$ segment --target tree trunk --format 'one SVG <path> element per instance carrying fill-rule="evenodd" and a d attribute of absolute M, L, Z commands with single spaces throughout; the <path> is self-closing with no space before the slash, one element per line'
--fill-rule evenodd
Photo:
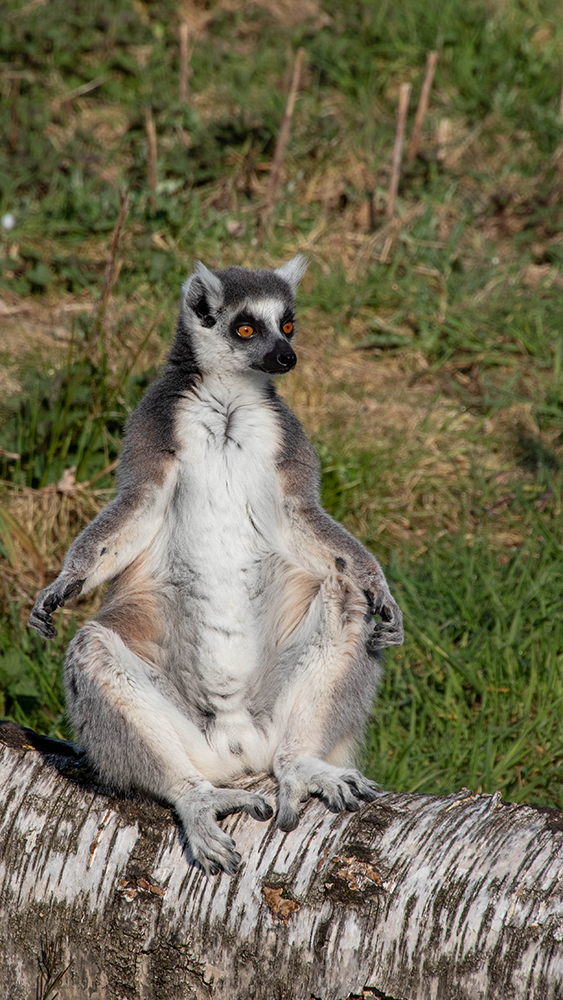
<path fill-rule="evenodd" d="M 245 863 L 234 880 L 224 875 L 210 879 L 188 863 L 181 834 L 170 810 L 156 804 L 114 797 L 94 784 L 77 747 L 7 724 L 0 727 L 0 765 L 3 806 L 0 826 L 0 996 L 9 1000 L 108 1000 L 210 998 L 229 1000 L 334 1000 L 358 995 L 413 1000 L 471 1000 L 486 998 L 549 1000 L 563 997 L 563 813 L 501 803 L 499 797 L 464 793 L 445 797 L 385 793 L 355 814 L 332 815 L 316 800 L 306 804 L 298 829 L 286 834 L 244 816 L 230 816 L 223 824 L 235 837 Z M 271 781 L 257 783 L 272 795 Z"/>

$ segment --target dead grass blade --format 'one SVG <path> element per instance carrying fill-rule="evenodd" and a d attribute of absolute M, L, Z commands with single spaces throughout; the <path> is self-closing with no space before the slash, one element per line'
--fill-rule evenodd
<path fill-rule="evenodd" d="M 17 568 L 18 562 L 17 549 L 14 542 L 18 542 L 31 558 L 40 577 L 40 586 L 43 586 L 45 575 L 45 567 L 32 539 L 16 520 L 4 507 L 0 506 L 0 536 L 4 543 L 10 564 L 13 568 Z"/>
<path fill-rule="evenodd" d="M 264 215 L 266 219 L 271 211 L 274 199 L 279 183 L 284 160 L 287 143 L 289 138 L 291 122 L 297 97 L 305 52 L 304 48 L 300 48 L 297 53 L 293 69 L 292 78 L 284 115 L 278 135 L 267 187 L 265 202 Z"/>
<path fill-rule="evenodd" d="M 126 190 L 120 197 L 120 208 L 117 221 L 113 231 L 110 247 L 110 251 L 105 270 L 103 287 L 100 302 L 90 338 L 91 344 L 96 341 L 101 331 L 109 297 L 111 293 L 115 279 L 115 264 L 119 242 L 128 207 L 129 194 Z"/>

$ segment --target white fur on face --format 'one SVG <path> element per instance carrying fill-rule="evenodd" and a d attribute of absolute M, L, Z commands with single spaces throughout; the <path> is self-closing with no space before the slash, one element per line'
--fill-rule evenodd
<path fill-rule="evenodd" d="M 241 308 L 260 319 L 276 332 L 281 332 L 281 320 L 287 308 L 286 304 L 278 299 L 270 297 L 247 299 Z"/>
<path fill-rule="evenodd" d="M 241 371 L 246 366 L 242 364 L 235 346 L 228 337 L 215 327 L 208 328 L 201 325 L 195 316 L 190 325 L 191 338 L 197 365 L 202 372 L 210 374 L 217 372 Z"/>
<path fill-rule="evenodd" d="M 216 326 L 209 328 L 202 326 L 195 315 L 189 324 L 198 368 L 209 374 L 247 371 L 249 367 L 243 345 L 238 345 L 232 341 L 228 328 L 234 316 L 245 312 L 261 320 L 271 331 L 283 336 L 281 329 L 281 321 L 287 309 L 286 303 L 274 297 L 249 298 L 237 304 L 236 308 L 220 316 Z"/>

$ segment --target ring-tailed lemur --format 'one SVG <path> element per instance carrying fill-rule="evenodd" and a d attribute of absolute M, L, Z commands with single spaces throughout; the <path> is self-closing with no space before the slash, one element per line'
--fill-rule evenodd
<path fill-rule="evenodd" d="M 380 566 L 362 545 L 320 508 L 317 458 L 296 417 L 275 392 L 270 376 L 293 369 L 294 295 L 306 265 L 300 255 L 275 271 L 235 267 L 212 272 L 199 263 L 184 285 L 177 334 L 162 376 L 154 383 L 132 415 L 123 447 L 116 498 L 88 525 L 70 547 L 58 579 L 39 594 L 28 624 L 45 638 L 56 635 L 51 614 L 71 598 L 111 580 L 103 609 L 71 641 L 66 658 L 65 677 L 70 717 L 99 775 L 118 789 L 140 788 L 173 804 L 184 826 L 194 856 L 208 872 L 235 872 L 241 860 L 233 840 L 221 830 L 216 820 L 240 809 L 263 821 L 273 815 L 271 805 L 259 794 L 224 786 L 243 775 L 272 772 L 279 783 L 276 824 L 286 832 L 297 826 L 299 803 L 318 794 L 331 810 L 354 809 L 375 797 L 375 785 L 350 765 L 373 699 L 380 672 L 378 649 L 403 642 L 401 611 L 392 597 Z"/>

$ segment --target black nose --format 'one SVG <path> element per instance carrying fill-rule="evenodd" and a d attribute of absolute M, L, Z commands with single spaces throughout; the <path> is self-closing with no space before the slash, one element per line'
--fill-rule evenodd
<path fill-rule="evenodd" d="M 290 350 L 281 351 L 276 355 L 276 360 L 281 370 L 289 370 L 295 366 L 297 359 L 294 351 L 290 349 Z"/>
<path fill-rule="evenodd" d="M 283 373 L 287 372 L 295 366 L 297 359 L 295 353 L 289 345 L 285 344 L 276 347 L 270 352 L 264 356 L 261 362 L 254 366 L 270 374 Z"/>

